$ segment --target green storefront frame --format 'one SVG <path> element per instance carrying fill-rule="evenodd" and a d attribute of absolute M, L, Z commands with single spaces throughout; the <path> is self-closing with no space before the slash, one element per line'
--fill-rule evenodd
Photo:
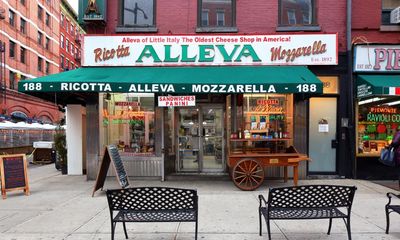
<path fill-rule="evenodd" d="M 18 91 L 27 93 L 50 92 L 142 92 L 152 93 L 171 94 L 177 93 L 182 94 L 202 94 L 215 93 L 219 94 L 242 93 L 306 93 L 318 94 L 322 93 L 323 84 L 306 66 L 207 66 L 185 67 L 85 67 L 74 70 L 33 79 L 18 82 Z"/>

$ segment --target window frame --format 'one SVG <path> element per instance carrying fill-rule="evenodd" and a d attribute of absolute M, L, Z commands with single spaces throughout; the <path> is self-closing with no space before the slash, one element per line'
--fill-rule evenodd
<path fill-rule="evenodd" d="M 202 20 L 201 15 L 203 11 L 203 6 L 202 8 L 203 0 L 198 0 L 197 2 L 198 6 L 197 15 L 197 23 L 196 32 L 200 33 L 203 32 L 238 32 L 236 21 L 237 10 L 236 6 L 236 0 L 231 0 L 232 14 L 232 26 L 226 27 L 228 26 L 202 26 Z M 224 23 L 226 23 L 225 19 L 224 18 Z"/>
<path fill-rule="evenodd" d="M 9 89 L 15 90 L 16 88 L 16 73 L 10 70 L 9 71 Z"/>
<path fill-rule="evenodd" d="M 64 64 L 65 58 L 65 56 L 61 54 L 60 57 L 60 66 L 62 69 L 63 70 L 64 70 L 65 62 Z"/>
<path fill-rule="evenodd" d="M 60 36 L 61 48 L 64 49 L 65 47 L 65 41 L 64 43 L 65 39 L 64 41 L 65 37 L 63 34 L 60 34 Z"/>
<path fill-rule="evenodd" d="M 64 27 L 65 19 L 65 17 L 62 13 L 60 16 L 60 23 L 62 27 Z"/>
<path fill-rule="evenodd" d="M 43 65 L 42 67 L 43 63 L 43 59 L 42 58 L 38 56 L 37 63 L 37 69 L 39 72 L 43 72 Z"/>
<path fill-rule="evenodd" d="M 26 34 L 27 21 L 21 17 L 20 20 L 20 32 L 24 34 Z"/>
<path fill-rule="evenodd" d="M 9 41 L 9 58 L 11 58 L 15 59 L 16 57 L 16 43 L 14 41 L 10 40 Z"/>
<path fill-rule="evenodd" d="M 26 64 L 26 49 L 24 47 L 20 46 L 20 62 L 24 64 Z"/>
<path fill-rule="evenodd" d="M 51 43 L 49 38 L 46 36 L 45 39 L 45 48 L 46 50 L 50 50 L 50 43 Z"/>
<path fill-rule="evenodd" d="M 294 25 L 290 24 L 283 24 L 281 23 L 282 13 L 281 9 L 282 7 L 282 0 L 278 0 L 278 24 L 276 28 L 276 31 L 321 31 L 321 27 L 319 26 L 318 11 L 318 0 L 311 0 L 312 8 L 313 8 L 312 15 L 312 22 L 314 23 L 306 24 L 297 24 L 297 20 L 296 18 L 296 23 Z M 302 16 L 303 18 L 303 13 Z"/>
<path fill-rule="evenodd" d="M 221 27 L 225 26 L 225 11 L 221 10 L 217 10 L 216 13 L 216 19 L 217 27 Z M 219 21 L 220 21 L 218 18 L 219 14 L 222 14 L 223 18 L 222 19 L 222 26 L 219 25 Z"/>
<path fill-rule="evenodd" d="M 47 76 L 50 72 L 50 63 L 47 61 L 45 61 L 45 73 Z"/>
<path fill-rule="evenodd" d="M 38 4 L 38 9 L 37 16 L 40 21 L 43 21 L 43 13 L 44 9 L 39 5 Z"/>
<path fill-rule="evenodd" d="M 16 24 L 15 19 L 15 12 L 13 10 L 9 9 L 9 24 L 14 27 L 15 27 Z"/>
<path fill-rule="evenodd" d="M 209 10 L 207 9 L 202 9 L 201 14 L 201 19 L 202 25 L 206 25 L 208 28 L 209 24 Z M 208 14 L 206 15 L 207 17 L 206 21 L 207 23 L 208 24 L 203 24 L 203 14 Z"/>
<path fill-rule="evenodd" d="M 386 0 L 382 0 L 381 3 L 381 18 L 380 22 L 381 30 L 385 30 L 400 31 L 400 25 L 397 23 L 391 23 L 390 20 L 390 13 L 396 8 L 391 8 L 385 7 L 384 9 L 384 1 Z M 385 17 L 386 18 L 389 17 L 389 22 L 384 22 Z"/>
<path fill-rule="evenodd" d="M 156 8 L 157 4 L 157 0 L 152 0 L 153 2 L 153 25 L 149 25 L 147 26 L 143 25 L 127 26 L 124 23 L 124 6 L 125 0 L 118 0 L 118 11 L 119 15 L 118 22 L 117 26 L 115 30 L 117 33 L 130 32 L 156 32 L 158 31 L 157 27 L 156 18 L 157 13 Z"/>
<path fill-rule="evenodd" d="M 46 26 L 50 27 L 51 23 L 51 18 L 49 13 L 47 11 L 45 14 L 45 22 Z"/>
<path fill-rule="evenodd" d="M 43 46 L 43 33 L 38 30 L 38 32 L 37 43 L 41 46 Z"/>

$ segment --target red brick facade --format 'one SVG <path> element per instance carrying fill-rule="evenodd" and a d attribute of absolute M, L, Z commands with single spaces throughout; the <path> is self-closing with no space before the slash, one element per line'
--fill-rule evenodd
<path fill-rule="evenodd" d="M 82 35 L 85 33 L 78 23 L 77 20 L 77 14 L 72 8 L 66 0 L 61 0 L 61 5 L 60 28 L 60 50 L 59 48 L 60 56 L 60 72 L 65 71 L 72 70 L 81 66 L 81 45 Z"/>
<path fill-rule="evenodd" d="M 353 43 L 400 43 L 400 25 L 383 25 L 381 20 L 382 8 L 382 1 L 370 0 L 353 0 L 352 13 L 352 35 Z"/>
<path fill-rule="evenodd" d="M 265 34 L 284 33 L 282 32 L 277 32 L 279 7 L 278 6 L 278 1 L 252 0 L 251 4 L 247 1 L 236 1 L 236 26 L 238 30 L 238 34 Z M 198 0 L 192 0 L 187 1 L 177 0 L 172 0 L 170 1 L 156 1 L 156 17 L 155 21 L 158 34 L 196 34 L 198 14 Z M 339 37 L 339 52 L 345 52 L 346 30 L 346 1 L 328 0 L 317 1 L 317 14 L 318 24 L 322 30 L 318 33 L 338 33 Z M 118 4 L 114 1 L 108 1 L 107 10 L 107 22 L 105 31 L 99 28 L 94 28 L 88 29 L 89 33 L 106 34 L 111 34 L 115 33 L 115 29 L 118 24 L 119 12 Z"/>
<path fill-rule="evenodd" d="M 1 93 L 0 108 L 0 114 L 9 116 L 16 111 L 24 113 L 28 118 L 50 122 L 55 122 L 59 120 L 59 113 L 57 108 L 54 103 L 46 102 L 37 98 L 17 92 L 17 82 L 29 78 L 34 78 L 59 72 L 59 27 L 60 6 L 59 1 L 39 0 L 22 1 L 20 0 L 11 0 L 9 1 L 0 1 L 0 9 L 4 9 L 5 19 L 0 20 L 0 40 L 5 43 L 5 54 L 6 62 L 2 65 L 5 70 L 5 78 L 1 77 L 2 85 L 5 85 L 5 91 Z"/>

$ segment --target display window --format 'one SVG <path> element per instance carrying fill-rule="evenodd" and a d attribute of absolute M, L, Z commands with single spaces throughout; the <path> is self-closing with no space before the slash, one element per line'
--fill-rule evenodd
<path fill-rule="evenodd" d="M 237 115 L 238 128 L 236 132 L 232 130 L 231 139 L 236 140 L 243 139 L 247 139 L 247 145 L 251 142 L 252 146 L 255 150 L 260 149 L 267 152 L 274 153 L 284 152 L 288 146 L 293 144 L 293 94 L 244 94 L 239 99 L 237 104 L 241 105 L 239 112 L 242 113 Z M 239 141 L 234 141 L 236 142 L 233 147 L 237 147 L 241 148 L 243 146 L 235 146 L 243 143 Z"/>
<path fill-rule="evenodd" d="M 102 118 L 103 116 L 104 138 L 104 145 L 115 144 L 121 152 L 127 155 L 142 156 L 155 155 L 155 136 L 154 115 L 155 111 L 154 102 L 154 94 L 146 94 L 117 93 L 113 94 L 105 94 L 104 97 Z"/>
<path fill-rule="evenodd" d="M 392 140 L 393 136 L 400 125 L 400 109 L 396 106 L 378 104 L 371 101 L 371 104 L 366 101 L 361 101 L 358 107 L 357 136 L 357 143 L 358 147 L 357 156 L 379 156 L 381 149 L 390 144 Z"/>

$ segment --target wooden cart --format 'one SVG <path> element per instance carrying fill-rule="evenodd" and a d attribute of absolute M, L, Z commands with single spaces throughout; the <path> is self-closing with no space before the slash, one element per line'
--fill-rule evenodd
<path fill-rule="evenodd" d="M 288 176 L 288 167 L 293 167 L 293 177 L 294 185 L 297 186 L 298 178 L 298 166 L 301 161 L 309 160 L 308 156 L 300 153 L 292 146 L 282 150 L 278 153 L 272 153 L 261 148 L 259 149 L 254 148 L 250 149 L 246 147 L 246 142 L 252 142 L 252 139 L 231 139 L 231 142 L 241 142 L 245 143 L 243 148 L 238 151 L 237 149 L 229 153 L 228 159 L 227 163 L 232 180 L 237 187 L 242 190 L 253 190 L 258 188 L 263 183 L 265 176 L 264 168 L 270 166 L 280 166 L 284 167 L 284 181 L 287 182 Z M 279 142 L 285 141 L 285 139 L 268 139 L 262 140 L 258 139 L 255 141 L 276 141 L 276 145 L 277 147 Z M 278 152 L 277 150 L 272 152 Z"/>

